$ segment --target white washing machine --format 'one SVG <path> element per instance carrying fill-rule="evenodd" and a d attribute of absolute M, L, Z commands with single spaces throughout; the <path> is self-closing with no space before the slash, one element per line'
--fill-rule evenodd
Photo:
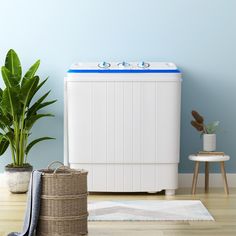
<path fill-rule="evenodd" d="M 115 62 L 109 63 L 105 62 L 99 63 L 82 63 L 74 64 L 69 70 L 65 79 L 65 141 L 64 145 L 65 153 L 65 163 L 74 168 L 81 168 L 89 170 L 88 181 L 88 190 L 94 192 L 157 192 L 163 190 L 168 194 L 174 194 L 178 186 L 178 169 L 180 145 L 180 116 L 181 94 L 181 73 L 174 63 L 156 62 L 133 62 L 129 63 L 125 62 L 119 63 Z"/>

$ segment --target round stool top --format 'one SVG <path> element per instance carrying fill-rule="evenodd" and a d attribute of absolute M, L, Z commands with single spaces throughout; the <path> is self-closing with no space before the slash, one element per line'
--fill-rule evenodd
<path fill-rule="evenodd" d="M 208 162 L 215 162 L 228 161 L 230 158 L 230 156 L 226 155 L 193 155 L 195 154 L 191 155 L 187 158 L 190 158 L 188 159 L 193 161 Z"/>

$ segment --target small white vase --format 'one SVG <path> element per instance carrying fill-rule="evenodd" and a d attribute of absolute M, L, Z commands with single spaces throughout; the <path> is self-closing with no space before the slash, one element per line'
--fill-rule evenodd
<path fill-rule="evenodd" d="M 209 152 L 217 150 L 216 149 L 216 134 L 203 134 L 203 151 L 209 151 Z"/>

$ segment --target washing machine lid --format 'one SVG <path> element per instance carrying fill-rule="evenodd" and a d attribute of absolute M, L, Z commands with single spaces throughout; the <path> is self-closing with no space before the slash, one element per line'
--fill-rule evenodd
<path fill-rule="evenodd" d="M 168 62 L 147 62 L 141 61 L 143 62 L 101 62 L 83 63 L 79 63 L 73 64 L 67 72 L 68 74 L 85 73 L 181 73 L 180 71 L 174 63 Z"/>

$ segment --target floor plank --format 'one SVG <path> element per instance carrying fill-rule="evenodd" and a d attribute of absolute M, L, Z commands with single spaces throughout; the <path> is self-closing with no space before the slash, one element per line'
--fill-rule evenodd
<path fill-rule="evenodd" d="M 182 189 L 178 190 L 176 195 L 167 197 L 162 194 L 145 194 L 141 193 L 135 194 L 89 194 L 89 200 L 94 200 L 98 201 L 109 200 L 160 200 L 164 199 L 177 200 L 192 200 L 196 199 L 201 201 L 208 209 L 215 219 L 215 222 L 207 221 L 171 222 L 111 222 L 89 222 L 89 236 L 147 236 L 193 236 L 198 235 L 205 236 L 227 236 L 236 235 L 236 189 L 230 189 L 230 195 L 226 196 L 222 188 L 210 188 L 209 193 L 205 194 L 203 189 L 198 188 L 195 196 L 190 194 L 191 189 Z M 17 195 L 9 193 L 6 188 L 2 187 L 0 190 L 0 236 L 4 236 L 11 231 L 19 231 L 21 230 L 26 202 L 26 194 L 21 194 Z"/>

